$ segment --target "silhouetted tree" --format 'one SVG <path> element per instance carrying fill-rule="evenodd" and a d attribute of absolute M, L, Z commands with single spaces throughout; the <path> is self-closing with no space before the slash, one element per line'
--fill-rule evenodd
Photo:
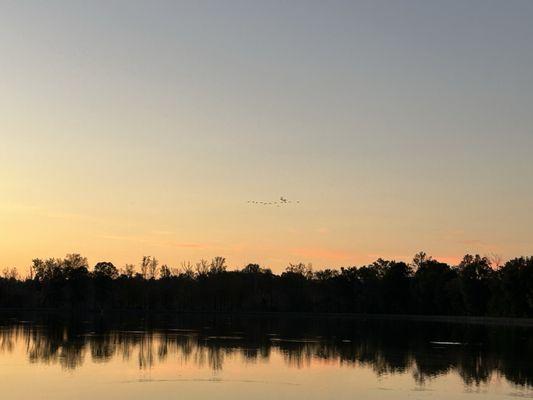
<path fill-rule="evenodd" d="M 509 261 L 496 272 L 498 285 L 496 288 L 497 297 L 493 298 L 491 305 L 495 314 L 502 315 L 522 317 L 533 315 L 533 257 L 521 257 Z"/>
<path fill-rule="evenodd" d="M 454 297 L 453 282 L 457 280 L 457 272 L 445 263 L 441 263 L 430 258 L 423 258 L 414 263 L 417 267 L 414 277 L 413 286 L 413 298 L 415 301 L 415 309 L 418 313 L 425 314 L 456 314 L 461 303 L 461 299 L 457 296 Z"/>
<path fill-rule="evenodd" d="M 486 313 L 490 295 L 489 279 L 491 278 L 493 270 L 491 269 L 489 261 L 486 257 L 482 257 L 478 255 L 465 255 L 458 267 L 459 271 L 460 287 L 466 313 L 472 315 L 483 315 Z"/>
<path fill-rule="evenodd" d="M 117 268 L 110 262 L 100 262 L 95 265 L 93 274 L 94 274 L 95 299 L 97 308 L 102 309 L 112 303 L 112 296 L 113 280 L 117 278 L 119 275 Z"/>
<path fill-rule="evenodd" d="M 100 262 L 95 265 L 94 270 L 94 274 L 96 278 L 103 278 L 111 280 L 115 279 L 118 277 L 119 273 L 116 267 L 110 262 Z"/>

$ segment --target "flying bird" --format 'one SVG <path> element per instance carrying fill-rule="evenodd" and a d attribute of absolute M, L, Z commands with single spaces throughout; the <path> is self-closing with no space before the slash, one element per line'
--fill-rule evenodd
<path fill-rule="evenodd" d="M 247 203 L 260 205 L 265 206 L 273 206 L 280 207 L 285 206 L 291 204 L 300 204 L 300 202 L 298 199 L 297 201 L 291 200 L 283 196 L 281 196 L 278 201 L 262 201 L 248 200 Z"/>

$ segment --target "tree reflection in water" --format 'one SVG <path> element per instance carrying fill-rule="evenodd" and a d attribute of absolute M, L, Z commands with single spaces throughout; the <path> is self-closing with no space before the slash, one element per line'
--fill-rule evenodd
<path fill-rule="evenodd" d="M 23 344 L 30 363 L 59 364 L 66 369 L 76 369 L 89 359 L 96 363 L 105 363 L 117 357 L 127 360 L 137 358 L 139 369 L 148 369 L 159 363 L 165 363 L 170 355 L 183 363 L 222 371 L 226 357 L 238 356 L 246 363 L 267 362 L 274 351 L 281 354 L 287 365 L 296 368 L 304 368 L 314 361 L 334 363 L 347 368 L 360 366 L 371 367 L 377 375 L 410 373 L 419 385 L 442 374 L 457 373 L 467 385 L 478 385 L 488 382 L 495 374 L 518 386 L 531 387 L 533 380 L 533 365 L 528 362 L 533 354 L 533 338 L 530 328 L 415 322 L 345 320 L 336 318 L 319 319 L 287 317 L 236 317 L 203 315 L 199 317 L 190 316 L 164 320 L 116 319 L 111 322 L 101 319 L 81 321 L 71 320 L 67 323 L 58 323 L 54 318 L 42 317 L 22 323 L 15 319 L 1 322 L 0 333 L 0 354 L 12 352 L 18 342 Z"/>

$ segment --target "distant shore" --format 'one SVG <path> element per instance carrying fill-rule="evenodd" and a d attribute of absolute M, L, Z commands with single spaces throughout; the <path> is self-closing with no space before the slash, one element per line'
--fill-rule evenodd
<path fill-rule="evenodd" d="M 156 258 L 147 255 L 142 258 L 137 272 L 132 264 L 119 269 L 110 262 L 99 262 L 91 269 L 86 258 L 78 254 L 69 254 L 63 259 L 34 259 L 30 277 L 19 278 L 16 270 L 6 270 L 0 281 L 0 309 L 23 308 L 77 313 L 110 314 L 116 310 L 146 313 L 230 313 L 239 314 L 336 316 L 336 317 L 393 319 L 480 324 L 533 325 L 533 310 L 533 257 L 520 257 L 507 261 L 504 265 L 480 255 L 465 255 L 460 265 L 452 266 L 438 261 L 423 253 L 418 253 L 411 263 L 380 259 L 369 265 L 317 270 L 303 263 L 291 264 L 280 274 L 256 264 L 248 264 L 244 268 L 229 270 L 224 257 L 214 257 L 210 262 L 202 260 L 194 266 L 190 264 L 177 268 L 161 265 Z"/>
<path fill-rule="evenodd" d="M 97 316 L 106 317 L 119 316 L 136 318 L 157 317 L 204 316 L 251 317 L 249 318 L 259 317 L 321 319 L 344 319 L 365 321 L 366 320 L 376 321 L 427 322 L 476 325 L 507 326 L 518 327 L 533 327 L 533 318 L 472 316 L 427 315 L 405 314 L 363 314 L 359 313 L 289 312 L 264 312 L 194 311 L 176 311 L 172 312 L 166 311 L 118 310 L 105 310 L 104 312 L 86 311 L 75 313 L 71 310 L 65 309 L 43 308 L 0 308 L 0 314 L 13 314 L 11 318 L 16 318 L 20 313 L 36 315 L 53 315 L 91 317 Z"/>

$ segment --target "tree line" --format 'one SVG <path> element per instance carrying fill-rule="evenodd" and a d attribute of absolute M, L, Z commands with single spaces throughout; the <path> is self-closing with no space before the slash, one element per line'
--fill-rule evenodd
<path fill-rule="evenodd" d="M 229 270 L 224 257 L 216 257 L 210 261 L 202 260 L 196 264 L 184 263 L 178 268 L 161 265 L 155 257 L 144 256 L 137 267 L 131 264 L 119 269 L 110 262 L 99 262 L 91 269 L 86 258 L 78 254 L 70 254 L 62 259 L 34 259 L 28 276 L 21 279 L 15 269 L 5 269 L 0 280 L 0 308 L 39 308 L 95 311 L 116 310 L 227 312 L 294 312 L 361 313 L 533 317 L 533 257 L 519 257 L 500 265 L 498 259 L 467 254 L 458 265 L 452 266 L 434 259 L 422 252 L 416 255 L 411 263 L 379 259 L 368 265 L 313 271 L 311 265 L 289 264 L 283 273 L 277 274 L 257 264 L 249 264 L 239 270 Z"/>

